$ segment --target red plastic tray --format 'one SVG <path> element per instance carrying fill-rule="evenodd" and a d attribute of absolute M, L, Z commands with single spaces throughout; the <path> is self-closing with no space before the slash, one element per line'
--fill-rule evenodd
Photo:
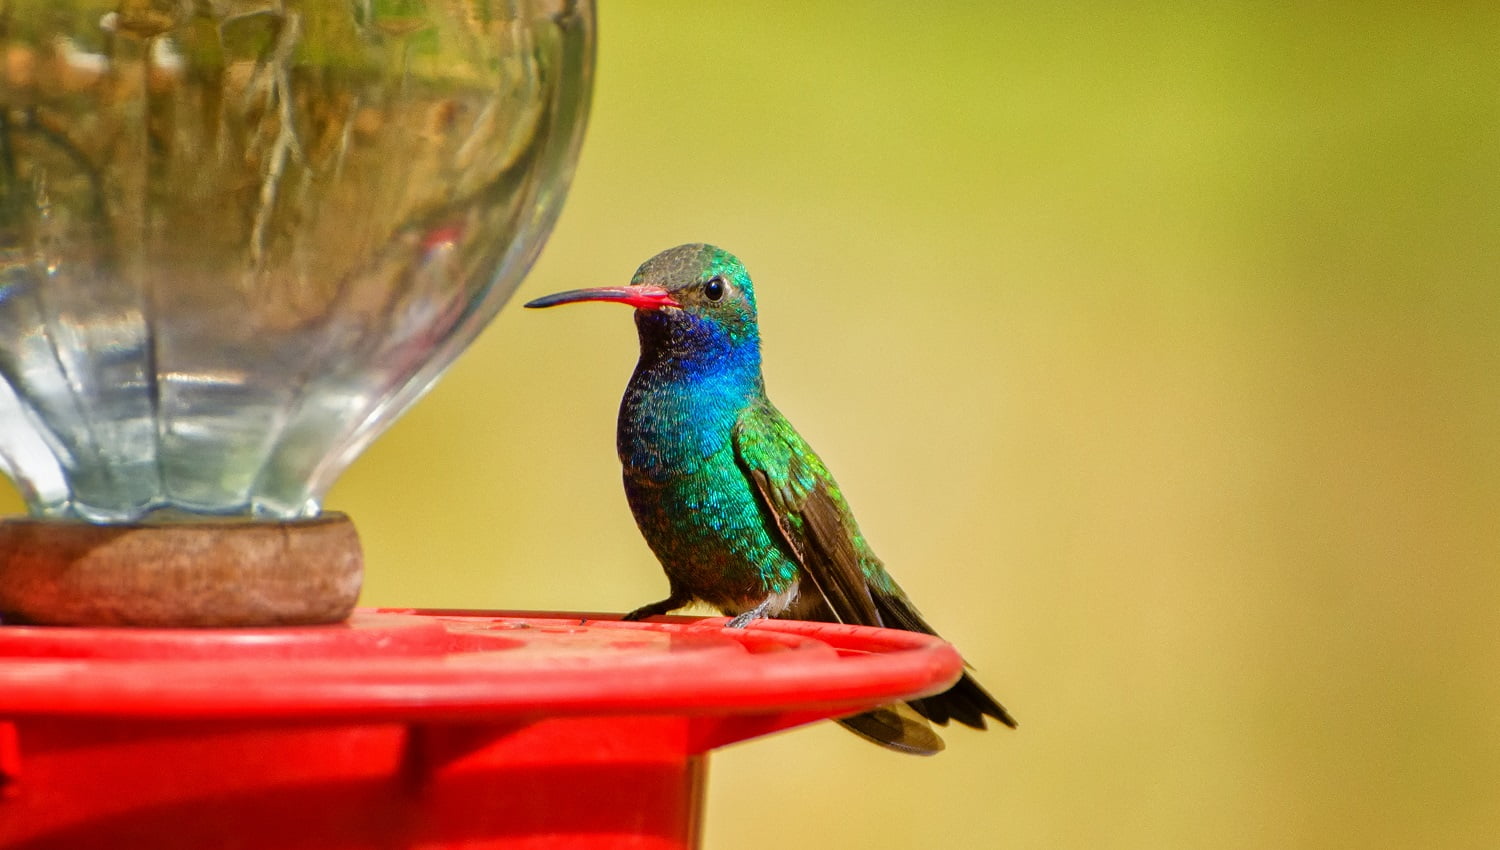
<path fill-rule="evenodd" d="M 385 610 L 358 612 L 346 625 L 279 629 L 159 630 L 0 627 L 0 847 L 305 848 L 682 848 L 696 845 L 705 753 L 715 747 L 800 724 L 940 691 L 959 677 L 962 661 L 941 639 L 900 631 L 789 621 L 760 621 L 743 630 L 724 629 L 724 618 L 624 622 L 598 615 Z"/>

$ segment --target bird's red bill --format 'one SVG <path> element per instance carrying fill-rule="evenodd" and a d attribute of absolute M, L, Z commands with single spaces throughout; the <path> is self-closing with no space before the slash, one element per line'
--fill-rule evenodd
<path fill-rule="evenodd" d="M 625 286 L 582 289 L 560 292 L 535 299 L 523 305 L 528 308 L 542 308 L 571 303 L 589 301 L 606 301 L 622 303 L 641 309 L 659 309 L 665 307 L 681 307 L 669 291 L 659 286 L 645 285 L 630 285 Z"/>

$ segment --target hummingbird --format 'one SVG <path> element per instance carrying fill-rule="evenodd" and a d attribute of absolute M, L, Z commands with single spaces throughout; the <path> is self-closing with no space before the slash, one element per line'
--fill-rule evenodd
<path fill-rule="evenodd" d="M 628 285 L 559 292 L 529 301 L 526 308 L 541 308 L 586 301 L 614 302 L 634 307 L 641 354 L 621 401 L 616 437 L 627 499 L 642 535 L 664 568 L 669 596 L 626 613 L 625 620 L 639 620 L 701 602 L 732 617 L 727 627 L 742 628 L 757 618 L 783 618 L 880 626 L 936 635 L 879 560 L 858 527 L 844 495 L 823 462 L 766 396 L 754 288 L 746 268 L 733 254 L 701 242 L 668 249 L 642 264 Z M 931 756 L 945 745 L 931 725 L 952 721 L 983 730 L 988 716 L 1014 729 L 1016 721 L 967 671 L 947 692 L 842 718 L 838 722 L 867 740 L 898 751 Z"/>

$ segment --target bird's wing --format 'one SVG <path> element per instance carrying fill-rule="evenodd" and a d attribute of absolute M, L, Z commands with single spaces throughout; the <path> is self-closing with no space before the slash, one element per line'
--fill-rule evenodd
<path fill-rule="evenodd" d="M 880 627 L 883 623 L 864 571 L 857 530 L 841 493 L 819 458 L 779 412 L 768 404 L 751 406 L 738 420 L 732 434 L 736 458 L 787 548 L 840 622 Z"/>
<path fill-rule="evenodd" d="M 929 634 L 936 634 L 890 579 L 863 541 L 840 491 L 822 462 L 780 413 L 768 403 L 751 407 L 738 419 L 732 435 L 736 459 L 785 545 L 839 622 L 890 627 Z M 948 692 L 908 703 L 915 714 L 901 706 L 888 706 L 839 721 L 857 734 L 897 750 L 928 754 L 941 750 L 942 741 L 921 718 L 945 724 L 951 719 L 982 730 L 986 714 L 1014 728 L 1015 720 L 966 672 Z"/>

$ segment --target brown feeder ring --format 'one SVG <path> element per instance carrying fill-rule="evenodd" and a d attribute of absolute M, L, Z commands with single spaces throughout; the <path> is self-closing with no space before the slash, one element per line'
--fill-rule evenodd
<path fill-rule="evenodd" d="M 362 580 L 362 554 L 353 523 L 344 514 L 330 513 L 313 519 L 286 521 L 199 521 L 178 523 L 99 525 L 73 521 L 16 518 L 0 521 L 0 621 L 46 625 L 174 627 L 241 627 L 338 623 L 346 619 L 356 603 Z"/>

